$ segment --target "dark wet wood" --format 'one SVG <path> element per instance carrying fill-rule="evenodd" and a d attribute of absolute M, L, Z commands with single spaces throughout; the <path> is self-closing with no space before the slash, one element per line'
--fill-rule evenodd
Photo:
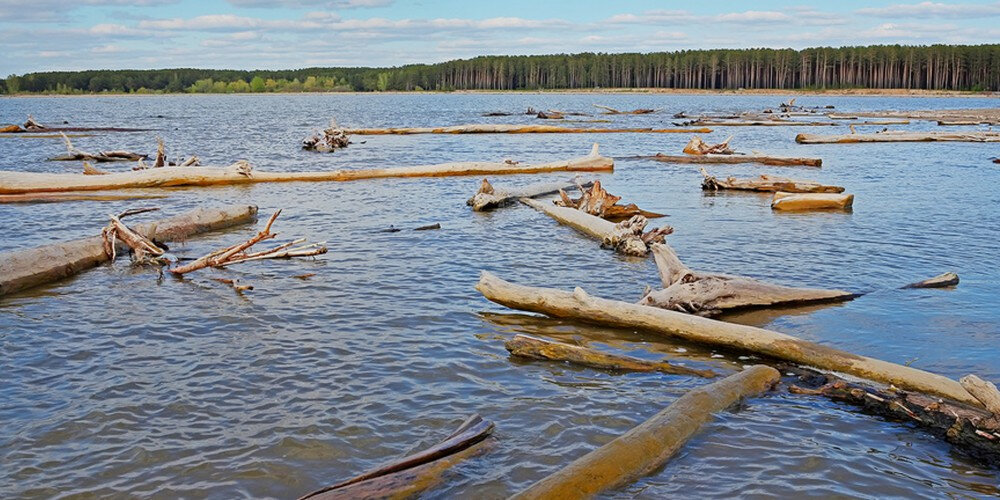
<path fill-rule="evenodd" d="M 958 285 L 960 280 L 958 275 L 953 272 L 947 272 L 928 279 L 906 285 L 902 287 L 903 289 L 924 288 L 938 288 L 953 287 Z"/>
<path fill-rule="evenodd" d="M 709 378 L 717 376 L 715 372 L 708 370 L 698 370 L 672 364 L 666 361 L 650 361 L 628 356 L 605 353 L 594 349 L 519 334 L 505 343 L 505 348 L 514 356 L 539 360 L 560 361 L 603 370 L 638 372 L 656 372 L 696 376 Z"/>

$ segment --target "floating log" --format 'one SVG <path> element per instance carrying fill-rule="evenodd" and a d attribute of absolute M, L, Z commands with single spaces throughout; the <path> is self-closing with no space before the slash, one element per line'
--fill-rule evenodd
<path fill-rule="evenodd" d="M 698 136 L 693 136 L 683 149 L 683 153 L 696 156 L 705 155 L 730 155 L 734 154 L 733 150 L 728 146 L 733 137 L 731 134 L 726 140 L 721 143 L 714 145 L 710 145 L 706 143 Z"/>
<path fill-rule="evenodd" d="M 942 141 L 949 142 L 1000 142 L 1000 132 L 918 132 L 888 131 L 874 134 L 819 135 L 811 134 L 798 134 L 795 139 L 797 143 L 807 144 L 858 143 L 867 142 L 929 142 Z"/>
<path fill-rule="evenodd" d="M 649 419 L 608 443 L 578 459 L 559 471 L 537 482 L 512 498 L 520 500 L 537 499 L 580 499 L 591 498 L 608 489 L 626 484 L 663 466 L 704 424 L 712 419 L 714 413 L 724 410 L 744 398 L 755 396 L 770 389 L 780 378 L 779 371 L 765 365 L 756 365 L 718 381 L 690 391 Z"/>
<path fill-rule="evenodd" d="M 350 143 L 349 136 L 336 124 L 335 120 L 331 120 L 329 126 L 322 131 L 317 131 L 302 141 L 302 147 L 306 150 L 321 152 L 331 152 L 335 150 L 347 147 Z"/>
<path fill-rule="evenodd" d="M 953 272 L 947 272 L 928 279 L 903 286 L 904 289 L 921 288 L 937 288 L 952 287 L 958 285 L 959 281 L 959 278 L 957 274 Z"/>
<path fill-rule="evenodd" d="M 90 193 L 29 193 L 26 194 L 0 195 L 0 204 L 15 203 L 45 203 L 75 201 L 115 201 L 137 199 L 158 199 L 167 198 L 167 195 L 139 194 Z"/>
<path fill-rule="evenodd" d="M 817 158 L 779 157 L 756 154 L 725 154 L 719 155 L 715 154 L 701 155 L 667 155 L 660 153 L 654 156 L 646 156 L 632 157 L 638 159 L 645 159 L 669 163 L 696 164 L 731 164 L 754 163 L 777 166 L 800 166 L 821 167 L 823 159 Z"/>
<path fill-rule="evenodd" d="M 657 242 L 662 242 L 664 237 L 672 232 L 673 228 L 666 226 L 646 232 L 644 230 L 648 222 L 644 216 L 637 215 L 626 221 L 615 223 L 573 208 L 561 207 L 527 198 L 521 198 L 520 201 L 548 215 L 560 223 L 571 227 L 601 241 L 603 246 L 614 250 L 625 255 L 644 256 L 648 253 L 648 245 Z"/>
<path fill-rule="evenodd" d="M 593 104 L 594 107 L 605 110 L 604 114 L 611 114 L 615 115 L 622 114 L 631 114 L 635 115 L 642 114 L 649 114 L 654 113 L 658 110 L 645 108 L 641 108 L 629 111 L 623 111 L 619 110 L 606 106 L 601 105 Z"/>
<path fill-rule="evenodd" d="M 839 186 L 826 185 L 810 180 L 797 180 L 781 177 L 762 175 L 756 178 L 741 178 L 729 177 L 721 179 L 709 175 L 703 167 L 701 171 L 704 177 L 701 189 L 710 191 L 727 190 L 742 190 L 762 192 L 775 192 L 780 191 L 794 193 L 841 193 L 846 189 Z"/>
<path fill-rule="evenodd" d="M 520 198 L 531 198 L 556 193 L 564 189 L 570 189 L 579 184 L 572 182 L 549 182 L 534 184 L 525 187 L 498 191 L 488 180 L 484 178 L 479 189 L 475 195 L 467 201 L 467 205 L 471 206 L 474 211 L 484 211 L 512 204 Z M 581 185 L 588 187 L 594 183 L 589 181 Z"/>
<path fill-rule="evenodd" d="M 834 193 L 792 193 L 779 191 L 775 193 L 772 199 L 771 206 L 772 210 L 791 211 L 820 210 L 847 210 L 852 208 L 854 198 L 854 194 Z"/>
<path fill-rule="evenodd" d="M 1000 419 L 1000 393 L 994 383 L 982 379 L 976 375 L 970 374 L 959 380 L 960 384 L 971 394 L 983 404 L 983 406 L 997 418 Z"/>
<path fill-rule="evenodd" d="M 103 237 L 97 236 L 28 249 L 0 253 L 0 296 L 8 295 L 15 292 L 68 277 L 108 261 L 110 257 L 105 251 Z M 165 241 L 182 241 L 196 234 L 247 223 L 254 219 L 257 211 L 256 206 L 236 205 L 222 208 L 202 208 L 155 222 L 135 225 L 132 229 L 150 240 Z"/>
<path fill-rule="evenodd" d="M 834 122 L 818 121 L 775 120 L 744 120 L 740 121 L 732 120 L 697 120 L 684 123 L 684 126 L 724 127 L 743 126 L 834 126 L 839 124 Z"/>
<path fill-rule="evenodd" d="M 74 133 L 66 134 L 62 132 L 58 134 L 30 133 L 0 133 L 0 138 L 22 138 L 26 139 L 28 138 L 51 139 L 62 139 L 62 135 L 73 138 L 87 137 L 91 137 L 95 134 L 81 133 L 72 134 Z"/>
<path fill-rule="evenodd" d="M 910 390 L 951 398 L 964 403 L 980 406 L 979 401 L 967 392 L 957 381 L 914 368 L 846 352 L 777 332 L 749 326 L 729 323 L 674 311 L 591 296 L 579 287 L 572 292 L 524 286 L 507 282 L 484 270 L 476 287 L 487 299 L 510 308 L 540 313 L 550 316 L 615 327 L 639 329 L 695 342 L 737 349 L 826 370 L 836 371 Z"/>
<path fill-rule="evenodd" d="M 745 277 L 714 273 L 696 272 L 684 265 L 670 246 L 665 243 L 658 243 L 651 246 L 663 288 L 649 292 L 640 300 L 639 304 L 704 316 L 716 315 L 728 310 L 842 301 L 854 299 L 857 294 L 841 290 L 836 290 L 790 287 L 772 284 Z"/>
<path fill-rule="evenodd" d="M 565 118 L 565 115 L 561 112 L 552 110 L 546 111 L 548 112 L 543 111 L 539 111 L 536 115 L 537 118 L 542 119 L 550 119 L 561 120 Z"/>
<path fill-rule="evenodd" d="M 147 158 L 147 155 L 121 150 L 103 151 L 93 153 L 80 150 L 74 147 L 69 137 L 66 134 L 59 132 L 64 141 L 67 149 L 67 154 L 54 157 L 47 159 L 50 161 L 87 161 L 106 162 L 129 161 L 135 161 Z"/>
<path fill-rule="evenodd" d="M 8 125 L 0 127 L 0 134 L 15 133 L 20 133 L 25 131 L 18 125 Z"/>
<path fill-rule="evenodd" d="M 483 419 L 478 415 L 474 415 L 460 425 L 458 429 L 441 442 L 423 451 L 415 453 L 339 483 L 325 487 L 300 497 L 299 500 L 319 500 L 377 498 L 408 498 L 433 485 L 439 474 L 468 456 L 467 452 L 490 436 L 494 429 L 494 424 Z"/>
<path fill-rule="evenodd" d="M 636 215 L 640 215 L 647 218 L 660 218 L 666 215 L 640 209 L 635 204 L 621 205 L 616 204 L 622 197 L 612 195 L 602 188 L 600 181 L 595 181 L 589 189 L 582 186 L 577 186 L 582 194 L 580 198 L 571 199 L 563 189 L 559 189 L 560 199 L 554 201 L 559 206 L 577 209 L 613 222 L 619 222 L 630 218 Z"/>
<path fill-rule="evenodd" d="M 715 372 L 708 370 L 698 370 L 672 364 L 666 361 L 649 361 L 629 356 L 616 355 L 605 353 L 589 348 L 518 334 L 504 344 L 506 348 L 513 356 L 533 359 L 553 361 L 564 361 L 579 365 L 605 370 L 639 372 L 657 372 L 674 374 L 689 375 L 711 378 L 717 376 Z"/>
<path fill-rule="evenodd" d="M 9 194 L 41 192 L 80 191 L 155 187 L 226 185 L 266 182 L 315 181 L 349 181 L 363 179 L 398 177 L 431 177 L 477 175 L 522 174 L 567 171 L 612 171 L 614 166 L 613 159 L 601 156 L 595 143 L 590 155 L 572 159 L 532 165 L 524 165 L 511 161 L 491 163 L 487 162 L 461 162 L 433 165 L 357 170 L 341 170 L 310 172 L 266 172 L 252 171 L 250 164 L 244 161 L 223 168 L 213 167 L 168 167 L 110 174 L 101 176 L 85 176 L 77 174 L 66 174 L 0 171 L 0 194 Z"/>
<path fill-rule="evenodd" d="M 488 124 L 470 124 L 444 127 L 388 128 L 347 129 L 347 133 L 353 135 L 401 135 L 424 134 L 496 134 L 507 133 L 511 134 L 534 133 L 711 133 L 712 129 L 704 128 L 660 129 L 648 128 L 580 128 L 549 125 Z"/>

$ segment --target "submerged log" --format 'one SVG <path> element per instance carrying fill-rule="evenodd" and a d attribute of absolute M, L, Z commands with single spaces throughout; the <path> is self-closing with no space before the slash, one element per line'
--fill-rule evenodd
<path fill-rule="evenodd" d="M 750 352 L 826 370 L 836 371 L 910 390 L 951 398 L 964 403 L 980 406 L 979 401 L 967 392 L 957 381 L 914 368 L 850 353 L 777 332 L 749 326 L 729 323 L 678 312 L 592 296 L 579 287 L 573 292 L 517 285 L 503 280 L 484 270 L 476 287 L 487 299 L 507 307 L 539 313 L 558 318 L 573 319 L 606 326 L 639 329 L 691 341 Z"/>
<path fill-rule="evenodd" d="M 684 265 L 670 246 L 665 243 L 651 245 L 663 288 L 649 292 L 640 300 L 639 304 L 704 316 L 716 315 L 728 310 L 808 304 L 822 302 L 836 302 L 854 299 L 857 294 L 841 290 L 835 290 L 789 287 L 762 282 L 751 278 L 715 273 L 696 272 Z"/>
<path fill-rule="evenodd" d="M 136 199 L 158 199 L 167 198 L 167 195 L 137 194 L 91 193 L 29 193 L 26 194 L 0 195 L 0 204 L 15 203 L 45 203 L 75 201 L 116 201 Z"/>
<path fill-rule="evenodd" d="M 527 198 L 520 198 L 521 202 L 544 213 L 559 222 L 601 241 L 603 246 L 614 250 L 625 255 L 638 256 L 645 256 L 648 252 L 648 245 L 658 242 L 662 242 L 665 236 L 672 233 L 673 229 L 669 226 L 644 232 L 646 226 L 648 222 L 644 216 L 637 215 L 628 220 L 616 223 L 594 216 L 573 208 L 561 207 Z"/>
<path fill-rule="evenodd" d="M 0 126 L 0 134 L 15 133 L 20 133 L 25 131 L 18 125 L 6 125 L 4 126 Z"/>
<path fill-rule="evenodd" d="M 536 115 L 537 118 L 542 119 L 550 119 L 561 120 L 565 118 L 565 115 L 561 112 L 553 110 L 546 111 L 548 112 L 543 111 L 539 111 Z"/>
<path fill-rule="evenodd" d="M 729 136 L 726 140 L 721 143 L 714 145 L 710 145 L 706 143 L 698 136 L 693 136 L 683 149 L 683 153 L 696 156 L 707 155 L 731 155 L 735 152 L 729 147 L 729 143 L 734 136 Z"/>
<path fill-rule="evenodd" d="M 534 184 L 519 188 L 498 191 L 488 180 L 484 178 L 479 189 L 475 195 L 466 202 L 475 211 L 484 211 L 508 205 L 514 203 L 520 198 L 531 198 L 556 193 L 564 189 L 569 189 L 580 184 L 573 182 L 550 182 Z M 594 183 L 589 181 L 581 185 L 588 187 Z"/>
<path fill-rule="evenodd" d="M 936 141 L 969 142 L 1000 142 L 1000 132 L 918 132 L 889 131 L 873 134 L 820 135 L 812 134 L 798 134 L 795 139 L 800 144 L 860 143 L 865 142 L 932 142 Z"/>
<path fill-rule="evenodd" d="M 531 133 L 711 133 L 712 129 L 704 128 L 664 129 L 644 128 L 580 128 L 549 125 L 488 124 L 470 124 L 444 127 L 388 128 L 349 129 L 345 132 L 354 135 L 400 135 L 423 134 L 495 134 L 508 133 L 512 134 Z"/>
<path fill-rule="evenodd" d="M 647 156 L 633 157 L 639 159 L 646 159 L 669 163 L 698 164 L 727 164 L 756 163 L 775 166 L 800 166 L 821 167 L 822 159 L 816 158 L 780 157 L 757 154 L 726 154 L 688 155 L 665 155 L 660 153 L 654 156 Z"/>
<path fill-rule="evenodd" d="M 473 415 L 460 425 L 458 429 L 441 442 L 425 450 L 415 453 L 339 483 L 325 487 L 300 497 L 299 500 L 319 500 L 375 498 L 408 498 L 433 485 L 439 474 L 469 455 L 465 453 L 490 436 L 494 429 L 494 424 L 483 419 L 478 415 Z"/>
<path fill-rule="evenodd" d="M 603 114 L 610 114 L 614 115 L 623 114 L 632 114 L 636 115 L 641 114 L 649 114 L 654 113 L 658 110 L 645 108 L 641 108 L 629 111 L 623 111 L 619 110 L 606 106 L 601 105 L 593 104 L 594 107 L 605 110 Z"/>
<path fill-rule="evenodd" d="M 310 172 L 253 172 L 248 162 L 238 162 L 226 168 L 208 167 L 191 168 L 185 167 L 168 167 L 110 174 L 103 176 L 85 176 L 77 174 L 65 174 L 0 171 L 0 194 L 120 189 L 131 188 L 224 185 L 266 182 L 315 181 L 350 181 L 362 179 L 397 177 L 431 177 L 477 175 L 522 174 L 567 171 L 613 171 L 614 160 L 601 156 L 595 143 L 590 155 L 572 159 L 539 164 L 520 164 L 516 162 L 461 162 L 433 165 L 357 170 L 341 170 Z"/>
<path fill-rule="evenodd" d="M 605 370 L 639 372 L 657 372 L 674 374 L 689 375 L 711 378 L 717 376 L 715 372 L 708 370 L 698 370 L 672 364 L 666 361 L 649 361 L 634 357 L 610 354 L 584 347 L 532 337 L 525 335 L 519 334 L 505 343 L 505 348 L 514 356 L 533 359 L 553 361 L 564 361 L 579 365 Z"/>
<path fill-rule="evenodd" d="M 775 120 L 694 120 L 696 121 L 686 122 L 684 126 L 726 127 L 743 126 L 834 126 L 839 124 L 834 122 L 820 121 Z"/>
<path fill-rule="evenodd" d="M 135 161 L 146 158 L 148 156 L 132 152 L 120 150 L 102 151 L 96 153 L 83 151 L 74 147 L 69 137 L 64 133 L 59 133 L 65 143 L 67 150 L 67 154 L 54 157 L 47 159 L 50 161 L 86 161 L 105 162 L 128 161 Z"/>
<path fill-rule="evenodd" d="M 957 286 L 959 283 L 959 278 L 957 274 L 953 272 L 947 272 L 928 279 L 903 286 L 902 289 L 923 288 L 940 288 Z"/>
<path fill-rule="evenodd" d="M 635 204 L 621 205 L 616 204 L 622 197 L 612 195 L 604 190 L 599 181 L 595 181 L 589 189 L 581 185 L 577 186 L 581 193 L 581 198 L 571 199 L 563 189 L 559 189 L 560 199 L 554 201 L 557 206 L 577 209 L 613 222 L 619 222 L 630 218 L 636 215 L 640 215 L 647 218 L 660 218 L 666 215 L 640 209 Z"/>
<path fill-rule="evenodd" d="M 710 191 L 727 190 L 742 190 L 764 192 L 775 192 L 780 191 L 794 193 L 841 193 L 846 189 L 839 186 L 826 185 L 810 180 L 795 180 L 787 178 L 764 175 L 754 178 L 741 178 L 729 177 L 721 179 L 709 175 L 703 167 L 701 171 L 704 177 L 701 189 Z"/>
<path fill-rule="evenodd" d="M 779 191 L 775 193 L 772 199 L 771 206 L 772 210 L 789 211 L 822 210 L 848 210 L 852 208 L 854 198 L 854 194 L 834 193 L 792 193 Z"/>
<path fill-rule="evenodd" d="M 108 261 L 102 236 L 86 238 L 34 248 L 0 253 L 0 297 L 22 290 L 68 277 Z M 146 238 L 158 241 L 173 241 L 184 240 L 196 234 L 246 223 L 254 219 L 257 211 L 256 206 L 237 205 L 220 208 L 202 208 L 155 222 L 135 225 L 132 229 Z"/>
<path fill-rule="evenodd" d="M 626 484 L 663 466 L 704 424 L 712 419 L 714 413 L 724 410 L 744 398 L 755 396 L 770 389 L 780 378 L 779 371 L 767 366 L 756 365 L 718 381 L 690 391 L 649 419 L 608 443 L 578 459 L 559 471 L 537 482 L 512 498 L 521 500 L 534 499 L 580 499 L 591 498 L 608 489 Z"/>

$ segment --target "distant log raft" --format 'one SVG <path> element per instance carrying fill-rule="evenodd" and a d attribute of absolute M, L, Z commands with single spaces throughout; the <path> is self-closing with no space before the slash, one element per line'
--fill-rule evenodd
<path fill-rule="evenodd" d="M 780 192 L 775 193 L 772 199 L 771 206 L 772 210 L 785 211 L 831 210 L 848 210 L 852 208 L 854 198 L 854 194 L 834 193 L 802 193 Z"/>
<path fill-rule="evenodd" d="M 492 422 L 483 419 L 478 415 L 474 415 L 460 425 L 458 429 L 441 442 L 425 450 L 410 455 L 349 479 L 302 496 L 299 500 L 314 500 L 396 498 L 410 498 L 439 482 L 441 473 L 477 451 L 476 446 L 491 435 L 495 427 Z"/>
<path fill-rule="evenodd" d="M 475 211 L 485 211 L 515 203 L 520 198 L 531 198 L 556 193 L 564 189 L 570 189 L 580 184 L 572 182 L 550 182 L 534 184 L 520 188 L 501 190 L 496 189 L 488 180 L 484 178 L 477 193 L 466 202 Z M 588 181 L 582 185 L 589 188 L 593 183 Z"/>
<path fill-rule="evenodd" d="M 22 126 L 16 125 L 3 126 L 0 130 L 0 134 L 22 134 L 28 132 L 40 133 L 45 132 L 76 132 L 93 131 L 116 132 L 125 132 L 148 131 L 152 129 L 111 127 L 82 127 L 48 126 L 41 124 L 32 116 L 28 114 L 28 118 Z"/>
<path fill-rule="evenodd" d="M 621 114 L 631 114 L 635 115 L 644 114 L 651 114 L 656 112 L 658 110 L 645 108 L 641 108 L 629 111 L 623 111 L 619 110 L 606 106 L 601 105 L 593 104 L 594 107 L 604 110 L 604 114 L 618 115 Z"/>
<path fill-rule="evenodd" d="M 95 176 L 68 174 L 0 171 L 0 194 L 9 194 L 45 192 L 80 191 L 157 187 L 198 186 L 244 184 L 265 182 L 320 181 L 350 181 L 362 179 L 397 177 L 432 177 L 478 175 L 529 174 L 545 172 L 582 171 L 590 172 L 614 170 L 614 163 L 612 159 L 600 156 L 596 143 L 588 156 L 548 163 L 523 165 L 513 161 L 491 163 L 487 162 L 461 162 L 432 165 L 359 170 L 344 170 L 301 172 L 265 172 L 253 171 L 249 162 L 241 161 L 224 168 L 212 167 L 167 167 Z"/>
<path fill-rule="evenodd" d="M 840 193 L 844 191 L 844 187 L 828 185 L 809 180 L 797 180 L 781 177 L 762 175 L 756 178 L 741 178 L 729 177 L 722 179 L 709 175 L 703 167 L 701 171 L 704 178 L 701 189 L 709 191 L 728 190 L 739 190 L 765 192 L 816 193 Z"/>
<path fill-rule="evenodd" d="M 696 164 L 733 164 L 752 163 L 776 166 L 800 166 L 821 167 L 823 159 L 815 158 L 781 157 L 756 154 L 709 154 L 696 156 L 692 155 L 667 155 L 660 153 L 654 156 L 641 156 L 635 158 L 652 160 L 667 163 Z"/>
<path fill-rule="evenodd" d="M 476 287 L 487 299 L 510 308 L 545 314 L 549 316 L 621 328 L 639 329 L 696 342 L 746 351 L 817 368 L 845 373 L 905 389 L 946 397 L 977 406 L 982 404 L 955 380 L 914 368 L 853 354 L 777 332 L 749 326 L 729 323 L 674 311 L 591 296 L 581 288 L 576 288 L 574 292 L 515 285 L 484 271 Z"/>
<path fill-rule="evenodd" d="M 679 398 L 665 409 L 617 438 L 578 459 L 559 471 L 537 482 L 512 498 L 520 500 L 539 499 L 555 499 L 566 500 L 591 498 L 606 490 L 629 483 L 662 467 L 704 424 L 712 419 L 714 413 L 724 410 L 744 398 L 755 396 L 768 390 L 781 379 L 779 372 L 772 367 L 756 365 L 718 381 L 692 390 Z"/>
<path fill-rule="evenodd" d="M 947 272 L 928 279 L 906 285 L 901 288 L 905 289 L 922 288 L 940 288 L 957 286 L 959 283 L 959 276 L 953 272 Z"/>
<path fill-rule="evenodd" d="M 331 120 L 329 126 L 325 129 L 321 131 L 317 131 L 302 141 L 302 146 L 305 150 L 321 152 L 330 152 L 347 147 L 350 143 L 349 136 L 336 124 L 335 120 Z"/>
<path fill-rule="evenodd" d="M 665 243 L 659 243 L 651 246 L 663 288 L 648 292 L 638 304 L 703 316 L 712 316 L 730 310 L 844 301 L 856 298 L 857 294 L 841 290 L 833 290 L 791 287 L 772 284 L 745 277 L 716 273 L 696 272 L 684 265 L 670 246 Z"/>
<path fill-rule="evenodd" d="M 389 128 L 347 129 L 346 133 L 353 135 L 401 135 L 424 134 L 505 134 L 556 133 L 711 133 L 712 129 L 704 128 L 660 129 L 648 128 L 581 128 L 550 125 L 487 124 L 470 124 L 444 127 Z"/>
<path fill-rule="evenodd" d="M 806 144 L 862 143 L 867 142 L 935 142 L 939 141 L 948 142 L 1000 142 L 1000 132 L 918 132 L 888 131 L 874 134 L 819 135 L 809 134 L 798 134 L 795 139 L 797 143 Z"/>
<path fill-rule="evenodd" d="M 635 204 L 621 205 L 616 204 L 622 197 L 612 195 L 604 190 L 599 181 L 595 181 L 589 189 L 581 185 L 577 186 L 581 193 L 581 198 L 571 199 L 564 189 L 559 190 L 560 198 L 554 202 L 558 206 L 577 209 L 613 222 L 619 222 L 637 215 L 641 215 L 647 219 L 664 217 L 665 215 L 640 209 Z"/>
<path fill-rule="evenodd" d="M 86 161 L 105 162 L 128 161 L 136 161 L 142 159 L 147 159 L 147 155 L 122 150 L 100 151 L 95 153 L 83 151 L 74 147 L 70 139 L 63 133 L 59 133 L 64 140 L 67 150 L 67 154 L 49 158 L 49 161 Z"/>
<path fill-rule="evenodd" d="M 505 343 L 505 347 L 513 356 L 540 360 L 561 361 L 597 369 L 628 372 L 656 372 L 685 375 L 691 375 L 709 378 L 717 376 L 715 372 L 708 370 L 698 370 L 672 364 L 666 361 L 649 361 L 638 358 L 605 353 L 589 348 L 518 334 Z"/>
<path fill-rule="evenodd" d="M 646 232 L 645 228 L 649 221 L 639 214 L 617 224 L 601 218 L 573 208 L 561 207 L 523 197 L 520 201 L 551 217 L 561 224 L 567 225 L 600 241 L 603 247 L 609 248 L 625 255 L 636 256 L 645 256 L 648 252 L 648 245 L 658 242 L 662 242 L 664 237 L 672 232 L 673 228 L 666 226 Z"/>
<path fill-rule="evenodd" d="M 0 195 L 0 204 L 31 203 L 47 203 L 77 201 L 116 201 L 136 199 L 158 199 L 167 198 L 167 195 L 139 194 L 91 193 L 28 193 L 26 194 Z"/>
<path fill-rule="evenodd" d="M 87 238 L 22 250 L 0 253 L 0 296 L 8 295 L 15 292 L 68 277 L 108 261 L 112 257 L 105 251 L 105 241 L 101 236 Z M 132 230 L 150 240 L 165 241 L 184 240 L 196 234 L 247 223 L 253 220 L 257 212 L 256 206 L 237 205 L 222 208 L 198 209 L 180 215 L 155 222 L 135 225 Z"/>

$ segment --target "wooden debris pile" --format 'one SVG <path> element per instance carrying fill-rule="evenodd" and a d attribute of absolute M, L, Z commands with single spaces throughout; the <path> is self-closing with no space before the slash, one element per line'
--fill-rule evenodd
<path fill-rule="evenodd" d="M 347 147 L 350 143 L 349 137 L 345 130 L 337 125 L 335 120 L 331 120 L 328 128 L 321 131 L 317 131 L 302 141 L 302 147 L 306 150 L 321 152 L 330 152 Z"/>
<path fill-rule="evenodd" d="M 155 242 L 125 225 L 121 220 L 127 216 L 159 210 L 158 208 L 145 208 L 128 210 L 117 215 L 109 215 L 110 222 L 102 231 L 105 255 L 113 262 L 117 255 L 117 241 L 120 240 L 129 247 L 133 264 L 157 263 L 162 264 L 166 262 L 159 259 L 168 250 L 165 244 Z"/>
<path fill-rule="evenodd" d="M 515 189 L 497 189 L 484 177 L 475 195 L 467 200 L 466 204 L 472 207 L 473 211 L 484 211 L 505 206 L 514 203 L 520 198 L 532 198 L 554 193 L 577 186 L 590 187 L 594 182 L 588 182 L 580 184 L 578 180 L 567 182 L 551 182 L 539 183 Z"/>
<path fill-rule="evenodd" d="M 647 218 L 655 218 L 664 217 L 665 215 L 640 209 L 634 203 L 623 206 L 617 204 L 621 197 L 613 195 L 604 190 L 599 181 L 594 181 L 589 190 L 581 185 L 576 185 L 582 194 L 579 198 L 573 199 L 562 189 L 558 190 L 561 199 L 553 201 L 557 206 L 573 208 L 598 217 L 615 222 L 623 221 L 637 215 Z"/>

